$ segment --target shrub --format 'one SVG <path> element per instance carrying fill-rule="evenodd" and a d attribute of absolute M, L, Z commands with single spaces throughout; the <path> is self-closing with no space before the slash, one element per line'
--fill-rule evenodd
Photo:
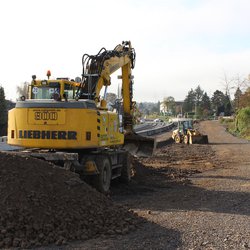
<path fill-rule="evenodd" d="M 237 128 L 241 134 L 245 133 L 245 131 L 248 131 L 250 127 L 250 107 L 247 107 L 242 109 L 238 112 L 237 117 Z"/>

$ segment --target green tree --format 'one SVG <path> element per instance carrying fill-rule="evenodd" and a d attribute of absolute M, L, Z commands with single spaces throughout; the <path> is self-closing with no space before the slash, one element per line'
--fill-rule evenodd
<path fill-rule="evenodd" d="M 201 107 L 204 109 L 210 110 L 211 108 L 211 102 L 209 97 L 206 92 L 205 92 L 203 96 L 202 95 L 201 103 Z"/>
<path fill-rule="evenodd" d="M 224 100 L 224 113 L 226 116 L 230 116 L 232 113 L 232 107 L 229 95 L 227 94 L 226 93 Z"/>
<path fill-rule="evenodd" d="M 222 91 L 216 90 L 213 94 L 213 95 L 211 99 L 212 105 L 213 108 L 216 113 L 216 115 L 218 115 L 222 112 L 224 112 L 224 104 L 225 96 Z"/>
<path fill-rule="evenodd" d="M 199 107 L 201 103 L 204 92 L 201 88 L 199 84 L 195 90 L 194 89 L 195 104 Z"/>
<path fill-rule="evenodd" d="M 201 88 L 199 84 L 194 91 L 194 95 L 195 107 L 195 114 L 196 118 L 201 116 L 203 115 L 203 111 L 201 105 L 201 103 L 204 92 Z"/>
<path fill-rule="evenodd" d="M 238 87 L 234 95 L 234 110 L 237 111 L 240 107 L 240 102 L 242 94 L 242 92 L 239 87 Z"/>
<path fill-rule="evenodd" d="M 7 135 L 7 104 L 5 99 L 5 95 L 4 88 L 0 86 L 0 136 Z"/>
<path fill-rule="evenodd" d="M 190 112 L 194 111 L 195 107 L 195 93 L 193 89 L 191 89 L 188 93 L 184 101 L 183 107 L 183 111 L 186 112 Z"/>
<path fill-rule="evenodd" d="M 156 113 L 159 114 L 160 112 L 160 107 L 158 106 L 161 106 L 157 103 L 156 103 L 152 105 L 151 108 L 150 113 L 152 114 Z"/>
<path fill-rule="evenodd" d="M 206 92 L 205 92 L 203 96 L 202 97 L 200 106 L 202 111 L 202 115 L 206 117 L 211 113 L 211 102 L 209 97 Z"/>
<path fill-rule="evenodd" d="M 143 114 L 150 115 L 148 114 L 157 113 L 157 115 L 160 111 L 159 107 L 160 103 L 159 102 L 155 103 L 149 102 L 141 102 L 143 103 L 139 103 L 138 106 L 139 111 Z"/>
<path fill-rule="evenodd" d="M 198 116 L 203 116 L 204 111 L 204 107 L 201 105 L 205 104 L 202 102 L 208 101 L 207 98 L 209 98 L 206 93 L 205 99 L 203 101 L 204 91 L 200 86 L 199 84 L 195 89 L 196 90 L 191 89 L 186 97 L 184 101 L 183 107 L 183 111 L 186 112 L 195 112 L 195 115 Z"/>

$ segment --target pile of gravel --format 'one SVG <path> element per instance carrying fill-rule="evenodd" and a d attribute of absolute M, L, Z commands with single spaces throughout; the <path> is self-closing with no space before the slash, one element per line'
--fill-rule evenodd
<path fill-rule="evenodd" d="M 116 205 L 109 199 L 79 179 L 78 175 L 60 168 L 41 160 L 27 157 L 21 157 L 14 154 L 0 153 L 0 248 L 17 247 L 26 248 L 51 244 L 61 245 L 69 241 L 78 240 L 85 240 L 102 235 L 113 234 L 125 234 L 135 229 L 141 220 L 136 215 L 122 207 Z"/>

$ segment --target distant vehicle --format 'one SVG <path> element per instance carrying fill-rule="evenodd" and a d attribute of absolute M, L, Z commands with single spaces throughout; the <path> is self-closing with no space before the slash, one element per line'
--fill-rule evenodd
<path fill-rule="evenodd" d="M 178 128 L 172 132 L 172 137 L 176 143 L 195 144 L 208 144 L 208 136 L 206 135 L 201 134 L 198 130 L 193 127 L 194 120 L 189 118 L 180 118 L 176 121 L 178 126 Z"/>
<path fill-rule="evenodd" d="M 158 118 L 153 121 L 157 123 L 160 122 L 165 122 L 161 119 L 158 119 Z"/>

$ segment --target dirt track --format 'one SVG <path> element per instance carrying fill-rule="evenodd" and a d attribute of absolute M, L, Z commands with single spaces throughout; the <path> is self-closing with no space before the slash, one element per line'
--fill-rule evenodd
<path fill-rule="evenodd" d="M 250 142 L 238 139 L 228 134 L 222 126 L 216 121 L 208 121 L 200 124 L 200 129 L 209 135 L 209 145 L 169 145 L 157 150 L 156 155 L 149 159 L 135 159 L 135 166 L 137 175 L 129 186 L 122 186 L 114 183 L 111 193 L 111 197 L 115 202 L 126 206 L 148 221 L 136 231 L 127 235 L 99 238 L 86 241 L 82 243 L 72 243 L 62 249 L 195 249 L 250 249 Z"/>

